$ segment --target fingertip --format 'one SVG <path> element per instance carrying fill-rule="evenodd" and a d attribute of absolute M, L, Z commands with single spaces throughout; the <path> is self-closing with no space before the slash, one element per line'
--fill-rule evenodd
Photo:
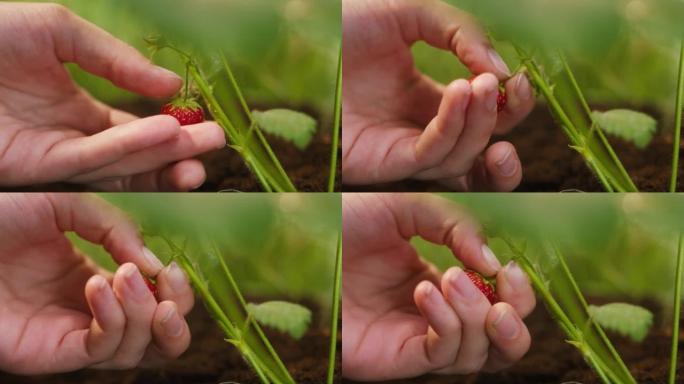
<path fill-rule="evenodd" d="M 435 287 L 431 282 L 427 281 L 421 281 L 416 287 L 414 291 L 414 300 L 419 308 L 424 308 L 429 301 L 431 294 L 435 291 Z"/>
<path fill-rule="evenodd" d="M 485 154 L 485 164 L 492 188 L 498 191 L 506 192 L 514 190 L 520 183 L 522 179 L 522 166 L 515 147 L 511 143 L 505 142 L 498 142 L 489 147 Z"/>
<path fill-rule="evenodd" d="M 184 192 L 196 190 L 202 186 L 206 180 L 207 175 L 206 170 L 202 162 L 196 159 L 191 159 L 182 161 L 171 166 L 164 172 L 164 183 L 167 187 L 166 190 L 173 191 L 180 191 Z"/>
<path fill-rule="evenodd" d="M 506 110 L 513 115 L 517 116 L 520 115 L 527 115 L 534 105 L 534 96 L 531 85 L 525 73 L 519 73 L 505 83 L 507 99 Z"/>
<path fill-rule="evenodd" d="M 210 121 L 208 122 L 201 123 L 201 127 L 206 130 L 210 133 L 208 141 L 213 144 L 213 147 L 217 149 L 222 149 L 226 147 L 227 143 L 226 135 L 222 128 L 219 124 L 215 122 Z"/>
<path fill-rule="evenodd" d="M 160 299 L 173 301 L 177 305 L 179 312 L 183 315 L 187 314 L 192 308 L 194 304 L 194 295 L 188 279 L 184 271 L 174 261 L 162 270 L 157 279 Z"/>
<path fill-rule="evenodd" d="M 153 325 L 153 335 L 157 348 L 164 357 L 169 358 L 175 358 L 179 356 L 188 348 L 191 338 L 189 328 L 186 321 L 180 313 L 176 304 L 172 301 L 162 301 L 158 306 L 154 316 Z"/>
<path fill-rule="evenodd" d="M 529 315 L 534 309 L 536 305 L 536 298 L 528 277 L 525 273 L 515 261 L 511 261 L 505 266 L 497 276 L 497 292 L 502 300 L 508 303 L 514 307 L 519 316 L 523 318 Z"/>
<path fill-rule="evenodd" d="M 179 75 L 172 71 L 160 66 L 155 66 L 151 73 L 152 73 L 159 87 L 154 89 L 157 97 L 170 97 L 177 93 L 182 87 L 184 83 L 183 79 Z"/>
<path fill-rule="evenodd" d="M 504 341 L 509 341 L 518 339 L 521 335 L 523 326 L 522 321 L 516 312 L 510 304 L 503 302 L 499 302 L 492 306 L 487 317 L 487 323 L 489 332 L 491 337 Z"/>
<path fill-rule="evenodd" d="M 102 331 L 110 331 L 122 328 L 124 321 L 123 312 L 115 297 L 112 289 L 107 280 L 103 276 L 97 275 L 93 275 L 87 282 L 85 288 L 85 295 L 94 318 Z"/>
<path fill-rule="evenodd" d="M 489 48 L 487 51 L 487 56 L 499 79 L 503 79 L 507 78 L 511 76 L 511 72 L 507 65 L 502 58 L 494 48 Z"/>

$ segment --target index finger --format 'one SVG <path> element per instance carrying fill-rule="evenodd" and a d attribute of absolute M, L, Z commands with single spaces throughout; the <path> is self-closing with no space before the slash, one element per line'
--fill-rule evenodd
<path fill-rule="evenodd" d="M 433 243 L 448 246 L 456 257 L 468 268 L 474 269 L 486 276 L 491 276 L 501 269 L 501 265 L 491 249 L 487 246 L 478 226 L 468 214 L 458 205 L 438 196 L 421 194 L 396 194 L 387 200 L 387 205 L 394 215 L 401 236 L 408 240 L 417 235 Z"/>
<path fill-rule="evenodd" d="M 142 95 L 150 97 L 163 98 L 172 96 L 180 90 L 183 80 L 176 74 L 164 68 L 156 66 L 152 63 L 133 47 L 125 43 L 93 24 L 75 15 L 64 6 L 54 5 L 48 10 L 50 14 L 48 27 L 54 41 L 56 55 L 62 62 L 73 62 L 92 74 L 106 78 L 117 86 Z"/>
<path fill-rule="evenodd" d="M 409 45 L 419 41 L 424 41 L 433 47 L 453 52 L 466 67 L 474 74 L 481 74 L 487 72 L 495 74 L 500 81 L 511 76 L 510 70 L 498 53 L 494 50 L 485 33 L 472 16 L 448 4 L 438 0 L 401 0 L 395 6 L 395 13 L 400 23 L 404 38 Z"/>
<path fill-rule="evenodd" d="M 163 267 L 158 258 L 144 245 L 140 231 L 130 218 L 119 209 L 98 197 L 90 194 L 50 194 L 48 197 L 53 207 L 58 228 L 62 232 L 73 231 L 84 239 L 96 244 L 102 245 L 118 264 L 133 263 L 148 276 L 156 276 Z"/>

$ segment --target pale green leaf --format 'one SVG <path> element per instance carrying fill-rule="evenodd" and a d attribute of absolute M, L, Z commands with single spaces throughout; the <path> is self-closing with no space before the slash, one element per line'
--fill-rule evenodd
<path fill-rule="evenodd" d="M 317 122 L 311 117 L 303 113 L 286 109 L 274 109 L 266 111 L 253 111 L 253 117 L 258 126 L 264 131 L 279 137 L 292 143 L 301 150 L 306 149 L 312 140 L 317 128 Z"/>
<path fill-rule="evenodd" d="M 312 313 L 309 309 L 301 305 L 283 301 L 270 301 L 259 304 L 248 303 L 247 308 L 248 312 L 260 323 L 264 325 L 286 333 L 296 339 L 301 338 L 306 332 L 311 322 Z"/>
<path fill-rule="evenodd" d="M 592 113 L 594 120 L 603 131 L 633 143 L 639 148 L 645 148 L 651 141 L 657 129 L 657 121 L 649 115 L 636 111 L 624 109 L 616 109 L 603 112 L 599 111 L 595 111 Z"/>
<path fill-rule="evenodd" d="M 601 306 L 589 305 L 589 313 L 593 320 L 603 327 L 607 329 L 632 339 L 640 343 L 645 338 L 653 323 L 653 314 L 648 310 L 642 307 L 625 303 L 611 303 Z"/>

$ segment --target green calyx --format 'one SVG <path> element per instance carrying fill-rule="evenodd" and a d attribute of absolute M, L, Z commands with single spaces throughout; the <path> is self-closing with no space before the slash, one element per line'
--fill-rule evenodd
<path fill-rule="evenodd" d="M 178 97 L 170 102 L 169 105 L 174 109 L 193 110 L 193 111 L 202 109 L 199 103 L 194 99 L 190 98 Z"/>

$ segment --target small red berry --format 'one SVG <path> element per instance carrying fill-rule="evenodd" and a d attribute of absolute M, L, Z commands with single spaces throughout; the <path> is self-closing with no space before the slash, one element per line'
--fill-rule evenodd
<path fill-rule="evenodd" d="M 464 270 L 466 274 L 477 288 L 481 291 L 492 305 L 497 303 L 499 300 L 497 295 L 493 284 L 486 280 L 483 276 L 476 272 L 471 270 Z"/>
<path fill-rule="evenodd" d="M 505 108 L 507 104 L 507 97 L 505 89 L 502 83 L 499 86 L 499 91 L 497 97 L 497 111 L 498 113 L 502 112 Z M 469 83 L 473 83 L 472 82 L 477 76 L 478 75 L 473 75 L 468 79 Z"/>
<path fill-rule="evenodd" d="M 504 89 L 500 89 L 497 98 L 497 112 L 501 112 L 505 109 L 507 102 L 507 98 L 506 93 Z"/>
<path fill-rule="evenodd" d="M 144 280 L 148 288 L 152 293 L 156 298 L 157 292 L 157 287 L 149 278 L 145 277 L 144 276 Z"/>
<path fill-rule="evenodd" d="M 163 106 L 160 113 L 172 116 L 177 119 L 182 126 L 197 124 L 201 123 L 205 121 L 204 109 L 195 101 L 191 99 L 185 100 L 181 98 Z"/>

